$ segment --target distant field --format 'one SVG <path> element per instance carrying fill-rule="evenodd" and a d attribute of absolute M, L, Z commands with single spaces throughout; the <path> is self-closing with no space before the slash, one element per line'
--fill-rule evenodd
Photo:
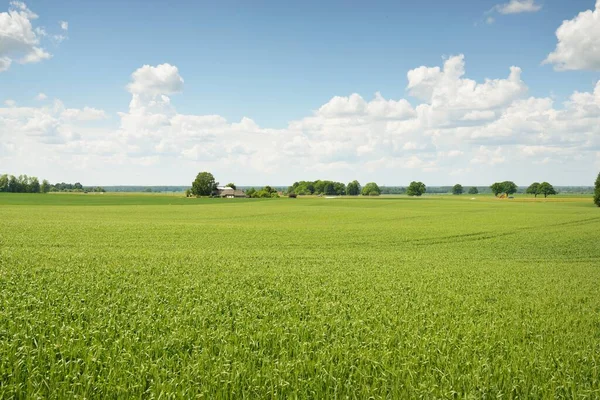
<path fill-rule="evenodd" d="M 433 196 L 414 199 L 403 196 L 342 199 L 309 198 L 287 199 L 192 199 L 171 195 L 59 194 L 37 195 L 1 194 L 0 199 L 0 398 L 136 398 L 145 397 L 266 398 L 596 398 L 600 397 L 600 213 L 588 196 L 558 196 L 548 199 L 518 196 L 512 200 L 499 200 L 489 196 Z"/>

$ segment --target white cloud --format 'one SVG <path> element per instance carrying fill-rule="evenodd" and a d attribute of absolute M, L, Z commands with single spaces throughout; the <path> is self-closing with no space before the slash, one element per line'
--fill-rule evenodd
<path fill-rule="evenodd" d="M 494 165 L 504 163 L 506 159 L 503 154 L 503 147 L 498 147 L 492 150 L 487 147 L 482 145 L 474 153 L 473 157 L 470 162 L 473 164 L 485 164 Z"/>
<path fill-rule="evenodd" d="M 66 109 L 60 114 L 61 118 L 68 120 L 86 121 L 90 121 L 99 120 L 107 118 L 106 111 L 88 107 L 87 106 L 82 109 Z"/>
<path fill-rule="evenodd" d="M 43 49 L 40 45 L 41 38 L 47 34 L 42 27 L 33 28 L 32 22 L 39 17 L 30 10 L 24 3 L 18 1 L 14 1 L 10 3 L 9 11 L 0 13 L 0 72 L 5 71 L 9 69 L 13 61 L 23 64 L 31 63 L 35 63 L 51 57 L 50 53 Z"/>
<path fill-rule="evenodd" d="M 9 69 L 12 63 L 12 61 L 10 58 L 6 57 L 0 57 L 0 72 L 3 72 Z"/>
<path fill-rule="evenodd" d="M 280 129 L 268 129 L 247 116 L 232 122 L 219 115 L 180 114 L 169 96 L 183 90 L 183 80 L 173 65 L 145 66 L 135 71 L 128 87 L 131 97 L 129 108 L 120 113 L 113 127 L 105 111 L 89 107 L 68 109 L 59 100 L 39 107 L 18 107 L 14 102 L 0 108 L 0 142 L 12 146 L 18 156 L 12 158 L 2 155 L 2 163 L 11 166 L 11 170 L 32 170 L 34 164 L 66 172 L 78 166 L 93 175 L 97 169 L 108 176 L 103 182 L 149 184 L 158 176 L 165 183 L 183 183 L 200 167 L 242 183 L 285 184 L 299 179 L 382 180 L 387 184 L 404 184 L 413 179 L 426 180 L 429 176 L 437 185 L 457 181 L 476 184 L 497 179 L 499 171 L 522 184 L 550 171 L 567 183 L 575 183 L 595 163 L 600 149 L 600 83 L 590 92 L 576 92 L 558 108 L 551 98 L 526 97 L 527 89 L 518 67 L 511 67 L 508 77 L 476 81 L 466 78 L 464 56 L 446 59 L 443 66 L 422 66 L 409 71 L 407 90 L 420 98 L 414 106 L 406 99 L 387 99 L 378 93 L 369 101 L 356 93 L 346 96 L 336 96 L 312 112 Z M 566 175 L 564 164 L 570 165 L 568 174 L 578 173 L 575 179 Z"/>
<path fill-rule="evenodd" d="M 14 107 L 16 106 L 16 102 L 15 101 L 11 99 L 8 99 L 4 101 L 4 104 L 9 107 Z"/>
<path fill-rule="evenodd" d="M 463 117 L 462 118 L 463 121 L 475 121 L 488 120 L 493 119 L 496 115 L 495 111 L 489 110 L 484 110 L 486 111 L 479 110 L 476 110 L 469 112 Z"/>
<path fill-rule="evenodd" d="M 67 21 L 59 21 L 60 28 L 64 31 L 68 31 L 69 27 L 69 25 Z"/>
<path fill-rule="evenodd" d="M 501 14 L 513 14 L 529 12 L 535 12 L 539 11 L 543 7 L 539 4 L 536 4 L 535 0 L 510 0 L 508 3 L 500 4 L 494 7 Z"/>
<path fill-rule="evenodd" d="M 132 81 L 127 87 L 128 91 L 133 94 L 143 95 L 153 97 L 161 95 L 171 95 L 182 91 L 184 82 L 178 71 L 178 67 L 165 63 L 155 67 L 147 65 L 145 65 L 137 70 L 132 74 Z"/>
<path fill-rule="evenodd" d="M 47 99 L 47 95 L 43 93 L 40 93 L 34 98 L 39 101 L 43 101 Z"/>
<path fill-rule="evenodd" d="M 556 48 L 544 61 L 544 63 L 554 64 L 555 69 L 560 71 L 569 70 L 600 70 L 600 0 L 596 1 L 595 10 L 589 10 L 579 13 L 574 19 L 564 21 L 557 30 L 556 34 L 558 41 Z"/>
<path fill-rule="evenodd" d="M 487 79 L 482 83 L 478 83 L 472 80 L 462 78 L 465 73 L 465 64 L 463 55 L 451 57 L 445 61 L 443 71 L 439 67 L 429 68 L 423 66 L 408 72 L 407 77 L 409 82 L 407 88 L 410 94 L 430 104 L 434 107 L 457 110 L 462 109 L 488 109 L 504 105 L 526 92 L 527 88 L 520 78 L 521 69 L 517 67 L 511 67 L 509 77 L 505 79 Z"/>
<path fill-rule="evenodd" d="M 359 94 L 355 93 L 347 97 L 335 96 L 330 101 L 319 108 L 317 114 L 326 117 L 363 116 L 369 116 L 377 118 L 405 119 L 415 116 L 415 111 L 409 102 L 404 99 L 398 101 L 386 100 L 378 91 L 371 102 L 366 102 Z"/>

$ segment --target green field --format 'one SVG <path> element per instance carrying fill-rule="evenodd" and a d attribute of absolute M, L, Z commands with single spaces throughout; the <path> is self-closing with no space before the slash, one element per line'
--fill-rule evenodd
<path fill-rule="evenodd" d="M 0 398 L 295 398 L 600 398 L 600 209 L 587 197 L 500 200 L 484 196 L 436 196 L 413 199 L 402 197 L 342 199 L 311 198 L 259 200 L 190 199 L 169 195 L 0 195 Z"/>

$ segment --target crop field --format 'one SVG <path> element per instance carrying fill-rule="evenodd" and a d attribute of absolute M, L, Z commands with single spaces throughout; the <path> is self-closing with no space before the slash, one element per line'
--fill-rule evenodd
<path fill-rule="evenodd" d="M 444 196 L 329 199 L 322 198 L 274 199 L 190 199 L 175 195 L 65 195 L 6 194 L 0 195 L 0 398 L 558 398 L 600 398 L 600 211 L 587 196 L 504 200 L 483 196 Z"/>

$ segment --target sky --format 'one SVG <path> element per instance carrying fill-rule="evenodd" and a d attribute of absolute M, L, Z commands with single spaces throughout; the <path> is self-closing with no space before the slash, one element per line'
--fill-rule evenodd
<path fill-rule="evenodd" d="M 600 0 L 330 1 L 236 1 L 206 2 L 39 0 L 25 2 L 0 0 L 0 173 L 25 174 L 56 182 L 80 182 L 86 185 L 189 185 L 199 171 L 211 171 L 218 181 L 247 185 L 289 185 L 298 180 L 372 181 L 389 186 L 406 186 L 415 179 L 430 185 L 488 185 L 496 181 L 511 180 L 522 186 L 544 180 L 556 185 L 592 185 L 600 168 Z"/>

